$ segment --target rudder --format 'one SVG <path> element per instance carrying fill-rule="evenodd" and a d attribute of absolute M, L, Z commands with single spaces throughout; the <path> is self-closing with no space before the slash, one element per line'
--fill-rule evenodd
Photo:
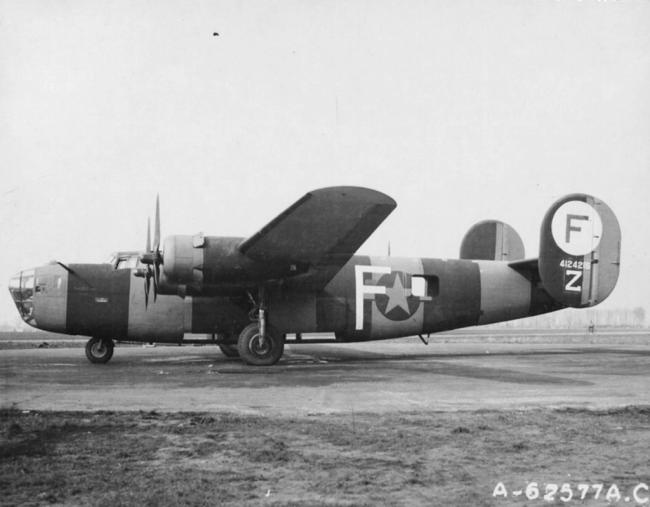
<path fill-rule="evenodd" d="M 596 305 L 609 296 L 616 284 L 619 275 L 621 234 L 619 224 L 612 210 L 601 200 L 587 194 L 570 194 L 556 201 L 547 212 L 542 223 L 541 230 L 539 260 L 539 273 L 545 289 L 556 301 L 571 307 L 587 307 Z"/>

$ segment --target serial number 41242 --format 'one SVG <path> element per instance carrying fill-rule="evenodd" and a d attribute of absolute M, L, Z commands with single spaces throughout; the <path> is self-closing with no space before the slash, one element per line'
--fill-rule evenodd
<path fill-rule="evenodd" d="M 585 262 L 582 260 L 563 259 L 560 263 L 560 267 L 581 270 L 585 269 L 589 270 L 591 266 L 589 262 Z"/>

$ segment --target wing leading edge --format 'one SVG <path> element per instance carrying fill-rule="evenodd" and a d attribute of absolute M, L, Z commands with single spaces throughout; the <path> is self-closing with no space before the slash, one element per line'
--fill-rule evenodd
<path fill-rule="evenodd" d="M 314 283 L 322 287 L 339 269 L 344 265 L 375 230 L 396 207 L 396 202 L 385 194 L 368 188 L 340 186 L 319 189 L 308 193 L 266 225 L 258 232 L 240 244 L 239 249 L 242 253 L 253 260 L 275 264 L 282 263 L 305 266 L 312 272 L 327 271 L 326 281 L 322 276 L 314 276 Z"/>

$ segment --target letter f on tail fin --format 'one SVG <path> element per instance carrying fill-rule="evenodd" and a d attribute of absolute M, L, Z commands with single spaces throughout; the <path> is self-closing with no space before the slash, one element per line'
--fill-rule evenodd
<path fill-rule="evenodd" d="M 621 234 L 619 224 L 613 212 L 603 201 L 585 194 L 572 194 L 562 198 L 553 204 L 546 214 L 541 227 L 539 262 L 539 273 L 545 289 L 558 302 L 571 307 L 587 307 L 596 305 L 609 296 L 616 284 L 619 273 Z"/>

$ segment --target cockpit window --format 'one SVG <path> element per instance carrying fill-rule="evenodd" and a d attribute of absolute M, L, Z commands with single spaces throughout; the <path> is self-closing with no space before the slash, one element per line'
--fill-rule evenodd
<path fill-rule="evenodd" d="M 115 264 L 115 269 L 132 269 L 137 267 L 138 260 L 138 256 L 132 256 L 125 258 L 119 258 L 116 265 Z"/>
<path fill-rule="evenodd" d="M 140 252 L 134 251 L 120 251 L 112 254 L 108 262 L 115 269 L 132 269 L 140 267 Z"/>

